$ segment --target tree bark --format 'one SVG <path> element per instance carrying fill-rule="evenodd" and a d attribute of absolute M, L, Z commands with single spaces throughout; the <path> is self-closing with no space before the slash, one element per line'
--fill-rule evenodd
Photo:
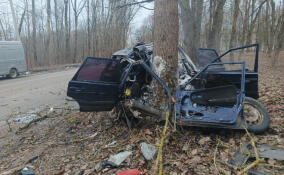
<path fill-rule="evenodd" d="M 218 0 L 216 6 L 216 7 L 214 10 L 213 18 L 212 21 L 212 25 L 210 29 L 208 41 L 208 47 L 211 48 L 215 48 L 218 52 L 220 49 L 221 32 L 223 20 L 224 7 L 226 0 Z"/>
<path fill-rule="evenodd" d="M 33 54 L 34 59 L 36 66 L 38 63 L 37 53 L 36 42 L 36 23 L 35 8 L 35 0 L 32 0 L 32 27 L 33 29 L 32 34 L 32 38 Z"/>
<path fill-rule="evenodd" d="M 50 64 L 49 51 L 50 46 L 51 30 L 51 21 L 50 23 L 51 15 L 51 9 L 50 0 L 48 0 L 46 1 L 47 5 L 47 10 L 46 8 L 47 15 L 46 28 L 47 32 L 46 37 L 46 44 L 45 42 L 46 46 L 45 44 L 46 48 L 45 46 L 46 58 L 44 59 L 47 59 L 47 63 Z"/>
<path fill-rule="evenodd" d="M 24 18 L 26 13 L 26 6 L 21 16 L 20 22 L 18 30 L 19 36 L 20 36 L 22 28 L 23 22 L 24 22 Z"/>
<path fill-rule="evenodd" d="M 236 33 L 237 21 L 239 13 L 239 6 L 240 0 L 235 0 L 234 6 L 233 19 L 231 33 L 229 45 L 229 49 L 230 48 L 234 47 L 234 45 L 236 42 L 235 43 L 236 39 Z M 233 51 L 230 56 L 231 61 L 234 61 L 234 58 Z"/>
<path fill-rule="evenodd" d="M 155 0 L 154 23 L 154 60 L 160 58 L 165 61 L 165 69 L 161 72 L 160 77 L 167 85 L 172 90 L 173 98 L 174 96 L 175 90 L 177 82 L 177 76 L 178 54 L 178 34 L 179 30 L 178 9 L 178 0 Z M 156 91 L 157 102 L 164 103 L 163 99 L 164 95 L 161 93 L 160 88 L 157 87 L 155 93 Z"/>
<path fill-rule="evenodd" d="M 7 39 L 6 31 L 5 30 L 2 22 L 0 18 L 0 26 L 2 30 L 4 38 L 4 40 L 8 40 Z"/>
<path fill-rule="evenodd" d="M 180 15 L 184 36 L 183 41 L 185 45 L 184 46 L 185 51 L 189 54 L 190 58 L 195 62 L 197 61 L 197 50 L 200 46 L 201 23 L 202 19 L 203 5 L 203 0 L 197 0 L 199 1 L 194 0 L 188 1 L 190 0 L 180 0 L 179 2 L 181 11 Z"/>
<path fill-rule="evenodd" d="M 88 56 L 92 55 L 91 54 L 91 40 L 90 25 L 90 4 L 89 0 L 87 0 L 87 48 Z"/>
<path fill-rule="evenodd" d="M 19 29 L 17 20 L 14 8 L 13 1 L 11 0 L 9 0 L 11 10 L 12 14 L 14 27 L 16 38 L 16 40 L 20 40 L 20 36 L 18 30 Z"/>
<path fill-rule="evenodd" d="M 59 52 L 60 46 L 59 42 L 60 44 L 59 39 L 59 31 L 58 16 L 58 11 L 57 0 L 54 0 L 54 12 L 55 22 L 56 38 L 56 55 L 57 59 L 56 57 L 55 62 L 57 65 L 59 62 L 58 58 L 60 57 Z"/>
<path fill-rule="evenodd" d="M 284 36 L 284 2 L 282 5 L 281 15 L 279 17 L 277 26 L 279 26 L 278 30 L 276 34 L 275 46 L 273 58 L 272 65 L 274 67 L 278 61 L 279 54 L 281 49 L 283 48 Z"/>
<path fill-rule="evenodd" d="M 70 37 L 69 30 L 68 15 L 69 0 L 64 0 L 64 15 L 65 31 L 65 60 L 69 60 L 70 58 Z"/>

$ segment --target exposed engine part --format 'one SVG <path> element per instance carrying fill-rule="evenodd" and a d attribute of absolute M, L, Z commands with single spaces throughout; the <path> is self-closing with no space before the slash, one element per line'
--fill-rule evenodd
<path fill-rule="evenodd" d="M 127 103 L 126 107 L 127 106 L 132 109 L 134 110 L 138 110 L 140 112 L 144 115 L 153 117 L 160 120 L 160 119 L 165 120 L 165 113 L 152 107 L 137 100 L 131 100 Z"/>

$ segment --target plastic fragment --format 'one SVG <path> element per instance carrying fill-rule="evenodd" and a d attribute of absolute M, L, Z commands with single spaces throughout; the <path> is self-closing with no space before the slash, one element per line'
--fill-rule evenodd
<path fill-rule="evenodd" d="M 21 175 L 35 175 L 35 171 L 34 173 L 33 169 L 25 167 L 25 169 L 24 167 L 21 171 Z"/>
<path fill-rule="evenodd" d="M 156 150 L 155 146 L 148 144 L 144 142 L 140 144 L 142 153 L 143 155 L 146 159 L 147 160 L 152 160 L 154 156 L 157 151 L 157 148 Z"/>
<path fill-rule="evenodd" d="M 115 155 L 111 155 L 109 159 L 109 161 L 114 163 L 119 166 L 126 158 L 132 154 L 132 151 L 123 151 L 125 152 L 121 152 Z"/>

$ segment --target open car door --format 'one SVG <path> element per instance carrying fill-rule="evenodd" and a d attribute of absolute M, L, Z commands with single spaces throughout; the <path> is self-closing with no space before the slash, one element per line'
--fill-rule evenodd
<path fill-rule="evenodd" d="M 118 92 L 120 80 L 121 73 L 119 60 L 115 60 L 110 58 L 105 58 L 87 57 L 77 72 L 68 85 L 67 96 L 71 97 L 78 102 L 80 107 L 80 111 L 88 112 L 95 111 L 109 111 L 114 107 L 118 100 Z"/>
<path fill-rule="evenodd" d="M 250 97 L 257 99 L 259 97 L 258 90 L 258 59 L 259 45 L 257 44 L 248 45 L 234 48 L 230 49 L 220 55 L 219 56 L 215 49 L 203 48 L 199 48 L 197 54 L 198 65 L 200 69 L 211 63 L 218 63 L 227 62 L 224 57 L 228 54 L 232 52 L 249 48 L 255 48 L 255 56 L 252 66 L 246 66 L 246 70 L 245 77 L 246 78 L 245 85 L 245 96 Z M 217 83 L 222 84 L 220 83 L 227 84 L 235 84 L 239 89 L 241 85 L 239 79 L 241 72 L 240 70 L 229 70 L 227 66 L 219 64 L 221 65 L 216 65 L 208 67 L 205 74 L 209 77 L 213 76 L 217 79 L 206 79 L 206 87 L 208 88 Z M 248 63 L 250 63 L 250 60 L 244 60 Z M 243 60 L 242 58 L 236 58 L 239 60 Z M 243 57 L 242 55 L 238 57 Z"/>

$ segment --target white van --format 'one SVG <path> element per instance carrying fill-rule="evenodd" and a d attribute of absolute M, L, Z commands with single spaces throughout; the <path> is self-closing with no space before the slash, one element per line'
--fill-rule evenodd
<path fill-rule="evenodd" d="M 0 76 L 9 76 L 10 78 L 14 78 L 18 76 L 20 73 L 24 73 L 28 71 L 27 66 L 27 61 L 25 57 L 25 54 L 23 46 L 21 42 L 19 41 L 0 41 Z"/>

